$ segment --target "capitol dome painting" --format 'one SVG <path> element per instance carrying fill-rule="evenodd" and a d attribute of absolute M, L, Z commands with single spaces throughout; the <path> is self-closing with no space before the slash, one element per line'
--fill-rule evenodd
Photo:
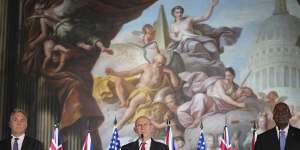
<path fill-rule="evenodd" d="M 250 75 L 247 84 L 258 92 L 262 92 L 277 91 L 279 95 L 287 97 L 287 103 L 296 106 L 299 110 L 300 106 L 300 47 L 296 44 L 300 34 L 300 19 L 290 14 L 287 7 L 285 0 L 275 0 L 275 8 L 272 16 L 269 17 L 262 22 L 259 27 L 258 32 L 255 38 L 255 51 L 249 60 L 247 68 L 248 75 Z"/>

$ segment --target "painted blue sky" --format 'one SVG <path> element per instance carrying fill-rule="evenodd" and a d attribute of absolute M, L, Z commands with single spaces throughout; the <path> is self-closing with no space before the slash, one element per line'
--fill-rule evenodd
<path fill-rule="evenodd" d="M 258 25 L 262 22 L 267 18 L 272 15 L 274 8 L 274 0 L 220 0 L 219 5 L 216 7 L 212 16 L 206 23 L 207 23 L 215 27 L 224 26 L 233 26 L 242 27 L 243 29 L 241 36 L 237 44 L 233 46 L 225 48 L 225 52 L 220 56 L 225 65 L 234 67 L 237 71 L 238 75 L 236 80 L 239 80 L 239 74 L 242 68 L 246 67 L 248 59 L 251 55 L 254 50 L 253 47 L 253 43 L 257 29 Z M 209 0 L 162 0 L 158 1 L 146 10 L 143 13 L 139 18 L 124 25 L 120 33 L 116 37 L 113 41 L 122 41 L 122 38 L 126 37 L 126 33 L 130 32 L 134 30 L 140 30 L 142 26 L 146 23 L 152 23 L 156 20 L 160 6 L 160 4 L 164 6 L 167 19 L 170 25 L 173 19 L 170 13 L 170 11 L 174 6 L 179 5 L 183 6 L 185 9 L 185 15 L 191 16 L 195 16 L 204 15 L 208 8 L 209 4 Z M 295 0 L 287 0 L 287 4 L 288 10 L 291 14 L 300 18 L 300 7 Z"/>

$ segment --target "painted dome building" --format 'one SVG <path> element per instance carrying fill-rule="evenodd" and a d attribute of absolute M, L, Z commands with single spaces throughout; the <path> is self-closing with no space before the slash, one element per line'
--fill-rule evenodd
<path fill-rule="evenodd" d="M 287 96 L 288 98 L 287 103 L 297 106 L 298 109 L 300 109 L 300 47 L 297 46 L 297 40 L 300 33 L 300 19 L 290 14 L 287 9 L 286 0 L 275 0 L 275 8 L 272 16 L 263 21 L 260 27 L 256 36 L 255 47 L 255 51 L 252 56 L 251 55 L 247 68 L 249 70 L 244 72 L 251 72 L 248 80 L 247 85 L 251 87 L 257 92 L 268 92 L 271 90 L 277 91 L 280 96 Z"/>

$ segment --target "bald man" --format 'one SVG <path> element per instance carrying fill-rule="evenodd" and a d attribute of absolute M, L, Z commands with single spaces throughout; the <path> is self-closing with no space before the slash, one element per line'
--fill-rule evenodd
<path fill-rule="evenodd" d="M 289 121 L 292 116 L 289 108 L 287 104 L 280 102 L 280 103 L 276 104 L 273 111 L 273 120 L 275 121 L 276 125 L 275 127 L 259 135 L 258 134 L 257 140 L 255 144 L 255 150 L 299 150 L 300 148 L 300 129 L 294 127 L 289 124 Z"/>
<path fill-rule="evenodd" d="M 149 118 L 145 116 L 140 116 L 142 117 L 137 118 L 135 122 L 134 130 L 137 135 L 138 135 L 138 139 L 134 142 L 132 142 L 123 146 L 122 146 L 121 150 L 168 150 L 168 146 L 162 143 L 158 142 L 151 138 L 151 135 L 153 127 Z"/>
<path fill-rule="evenodd" d="M 141 65 L 133 69 L 128 71 L 116 72 L 111 68 L 107 68 L 106 71 L 107 74 L 117 77 L 116 86 L 116 92 L 119 99 L 122 107 L 128 107 L 126 111 L 117 125 L 117 129 L 121 129 L 126 122 L 132 117 L 139 106 L 148 102 L 152 100 L 156 92 L 157 92 L 164 87 L 171 86 L 175 88 L 179 86 L 179 80 L 176 74 L 171 70 L 165 67 L 166 61 L 166 57 L 158 53 L 154 58 L 152 63 L 148 64 L 148 63 Z M 134 76 L 140 74 L 139 81 L 134 87 L 130 87 L 136 90 L 129 93 L 127 88 L 128 86 L 123 78 Z M 171 85 L 167 84 L 169 80 L 171 83 Z"/>

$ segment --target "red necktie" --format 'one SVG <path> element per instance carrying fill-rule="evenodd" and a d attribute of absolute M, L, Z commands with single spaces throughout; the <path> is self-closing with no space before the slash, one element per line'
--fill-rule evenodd
<path fill-rule="evenodd" d="M 144 142 L 142 142 L 141 145 L 141 150 L 146 150 L 145 147 L 146 143 Z"/>

